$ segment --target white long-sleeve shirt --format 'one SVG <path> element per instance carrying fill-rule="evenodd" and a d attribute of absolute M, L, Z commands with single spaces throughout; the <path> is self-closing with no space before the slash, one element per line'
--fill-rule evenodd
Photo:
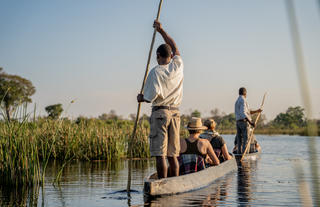
<path fill-rule="evenodd" d="M 251 115 L 250 112 L 249 106 L 246 99 L 243 95 L 240 95 L 237 100 L 235 104 L 235 114 L 236 120 L 241 120 L 247 118 L 248 118 L 248 120 L 252 121 Z"/>

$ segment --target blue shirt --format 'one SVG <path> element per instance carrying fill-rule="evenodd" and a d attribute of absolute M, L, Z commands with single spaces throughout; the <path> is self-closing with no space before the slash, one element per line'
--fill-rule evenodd
<path fill-rule="evenodd" d="M 252 121 L 251 115 L 250 113 L 249 106 L 247 102 L 245 97 L 242 95 L 240 95 L 237 100 L 235 104 L 235 116 L 237 121 L 240 120 L 247 118 L 250 121 Z"/>

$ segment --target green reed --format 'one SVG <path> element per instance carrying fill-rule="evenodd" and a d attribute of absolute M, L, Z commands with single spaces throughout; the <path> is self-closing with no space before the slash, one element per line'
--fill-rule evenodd
<path fill-rule="evenodd" d="M 26 184 L 30 185 L 43 182 L 47 164 L 49 160 L 61 160 L 65 164 L 72 160 L 106 160 L 111 161 L 127 157 L 127 152 L 128 142 L 133 126 L 133 122 L 126 120 L 108 120 L 104 121 L 95 119 L 85 119 L 78 122 L 65 119 L 59 120 L 54 120 L 43 118 L 34 119 L 31 123 L 26 115 L 22 119 L 9 122 L 4 119 L 0 122 L 0 182 L 9 185 L 15 185 Z M 149 149 L 147 136 L 149 132 L 149 124 L 144 122 L 137 128 L 137 135 L 134 141 L 132 152 L 134 157 L 149 157 Z M 57 177 L 58 180 L 61 175 L 63 167 Z"/>
<path fill-rule="evenodd" d="M 22 108 L 20 111 L 14 113 L 24 113 L 20 120 L 14 119 L 11 121 L 5 120 L 1 122 L 0 127 L 0 183 L 4 185 L 15 185 L 15 186 L 23 184 L 31 185 L 40 183 L 44 175 L 44 170 L 41 165 L 39 157 L 39 153 L 41 153 L 41 149 L 39 149 L 38 142 L 33 135 L 33 127 L 30 128 L 27 121 L 28 116 Z"/>

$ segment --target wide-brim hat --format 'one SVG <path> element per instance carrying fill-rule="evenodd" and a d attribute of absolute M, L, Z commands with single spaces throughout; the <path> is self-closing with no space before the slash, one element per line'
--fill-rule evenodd
<path fill-rule="evenodd" d="M 205 126 L 203 126 L 201 119 L 202 118 L 192 117 L 187 126 L 185 127 L 189 130 L 206 130 L 209 129 Z"/>

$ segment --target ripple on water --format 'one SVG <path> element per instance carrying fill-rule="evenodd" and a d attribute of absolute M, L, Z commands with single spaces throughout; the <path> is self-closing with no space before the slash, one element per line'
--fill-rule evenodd
<path fill-rule="evenodd" d="M 135 160 L 133 164 L 134 168 L 132 172 L 132 186 L 134 190 L 129 194 L 122 190 L 126 188 L 127 180 L 127 169 L 128 163 L 124 160 L 114 163 L 108 165 L 102 162 L 87 163 L 80 162 L 70 163 L 64 170 L 60 187 L 53 187 L 51 183 L 54 178 L 57 165 L 49 165 L 46 175 L 46 184 L 42 194 L 42 189 L 30 190 L 0 188 L 0 202 L 1 206 L 17 206 L 17 204 L 23 204 L 20 206 L 32 206 L 28 204 L 31 199 L 36 200 L 39 206 L 76 206 L 80 207 L 89 206 L 126 206 L 130 205 L 147 206 L 301 206 L 300 197 L 294 171 L 293 165 L 296 161 L 302 164 L 304 175 L 304 179 L 311 190 L 312 178 L 308 160 L 308 156 L 306 137 L 272 136 L 264 136 L 258 135 L 257 138 L 263 150 L 259 159 L 246 162 L 243 166 L 236 171 L 219 179 L 206 188 L 195 191 L 177 195 L 158 198 L 144 203 L 143 190 L 143 178 L 155 170 L 155 165 L 153 160 Z M 234 135 L 222 135 L 227 143 L 229 150 L 232 148 Z M 320 149 L 320 142 L 317 142 L 317 149 Z M 317 157 L 320 158 L 320 150 Z M 308 195 L 305 191 L 302 195 Z"/>

